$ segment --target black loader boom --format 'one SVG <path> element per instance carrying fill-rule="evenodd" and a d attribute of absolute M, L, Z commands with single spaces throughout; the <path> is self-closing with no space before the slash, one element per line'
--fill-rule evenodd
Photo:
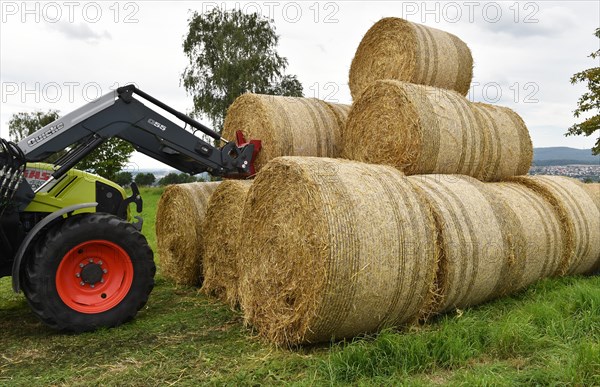
<path fill-rule="evenodd" d="M 56 180 L 107 139 L 117 137 L 131 143 L 138 151 L 156 159 L 181 171 L 191 174 L 206 172 L 216 176 L 233 177 L 249 176 L 253 173 L 252 160 L 260 145 L 257 141 L 246 144 L 238 144 L 226 141 L 216 132 L 154 98 L 133 86 L 129 85 L 107 94 L 59 119 L 19 142 L 18 147 L 23 153 L 28 162 L 40 161 L 76 143 L 79 145 L 57 163 L 62 166 L 53 175 Z M 192 127 L 217 141 L 226 142 L 222 148 L 216 148 L 143 104 L 135 98 L 134 94 L 165 110 Z"/>
<path fill-rule="evenodd" d="M 118 325 L 131 319 L 146 302 L 154 283 L 155 266 L 152 253 L 141 231 L 142 221 L 131 223 L 128 206 L 134 202 L 141 213 L 143 203 L 136 185 L 132 183 L 133 196 L 127 197 L 120 186 L 103 178 L 73 169 L 77 164 L 107 140 L 116 137 L 133 145 L 136 150 L 183 172 L 193 175 L 206 172 L 214 176 L 230 178 L 245 178 L 254 175 L 254 161 L 261 147 L 260 140 L 247 141 L 239 130 L 234 141 L 227 141 L 216 132 L 138 89 L 132 84 L 111 92 L 64 116 L 16 143 L 0 138 L 0 276 L 12 275 L 14 291 L 23 290 L 32 310 L 43 322 L 57 329 L 79 332 Z M 182 127 L 146 105 L 142 100 L 169 113 L 186 124 Z M 60 153 L 61 157 L 51 165 L 41 162 Z M 212 140 L 206 140 L 194 135 L 199 131 Z"/>

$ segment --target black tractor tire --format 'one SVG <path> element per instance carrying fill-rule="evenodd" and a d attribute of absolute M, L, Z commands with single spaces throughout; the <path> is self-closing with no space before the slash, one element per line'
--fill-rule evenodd
<path fill-rule="evenodd" d="M 145 237 L 129 223 L 113 215 L 102 213 L 73 215 L 50 229 L 38 240 L 25 266 L 23 291 L 34 313 L 48 326 L 62 331 L 77 332 L 91 331 L 103 327 L 114 327 L 131 320 L 146 303 L 153 288 L 156 269 L 152 252 Z"/>

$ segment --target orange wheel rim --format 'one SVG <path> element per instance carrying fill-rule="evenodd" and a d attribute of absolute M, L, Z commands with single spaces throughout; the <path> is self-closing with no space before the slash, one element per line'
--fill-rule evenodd
<path fill-rule="evenodd" d="M 120 303 L 128 293 L 131 287 L 133 279 L 133 266 L 129 255 L 119 246 L 114 243 L 104 240 L 90 240 L 76 246 L 67 253 L 60 262 L 56 275 L 56 288 L 59 296 L 64 303 L 73 310 L 83 313 L 92 314 L 100 313 L 110 310 Z"/>

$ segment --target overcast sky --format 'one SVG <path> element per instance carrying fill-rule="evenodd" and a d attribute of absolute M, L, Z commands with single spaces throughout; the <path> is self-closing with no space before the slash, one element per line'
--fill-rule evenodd
<path fill-rule="evenodd" d="M 572 74 L 586 68 L 600 66 L 599 59 L 593 60 L 587 56 L 599 48 L 600 41 L 592 35 L 600 22 L 599 1 L 447 2 L 302 1 L 210 2 L 159 1 L 105 2 L 66 1 L 46 2 L 0 1 L 0 80 L 1 84 L 0 135 L 8 138 L 7 122 L 15 112 L 56 109 L 65 114 L 115 87 L 134 82 L 143 90 L 181 111 L 190 111 L 193 102 L 180 85 L 180 75 L 187 63 L 182 48 L 190 10 L 201 11 L 216 7 L 231 9 L 236 7 L 246 12 L 258 12 L 274 20 L 280 39 L 279 53 L 289 59 L 288 73 L 297 75 L 303 84 L 305 95 L 342 103 L 352 103 L 348 87 L 348 72 L 355 50 L 365 32 L 381 17 L 396 16 L 445 30 L 459 36 L 472 50 L 475 64 L 471 100 L 501 104 L 512 108 L 520 114 L 528 125 L 535 147 L 564 146 L 589 149 L 596 139 L 562 136 L 575 121 L 572 114 L 578 98 L 586 90 L 583 85 L 572 86 L 569 81 Z M 139 154 L 133 157 L 131 168 L 153 168 L 162 165 Z"/>

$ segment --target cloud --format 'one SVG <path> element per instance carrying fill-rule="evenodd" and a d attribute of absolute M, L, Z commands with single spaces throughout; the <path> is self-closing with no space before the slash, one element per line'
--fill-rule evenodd
<path fill-rule="evenodd" d="M 105 30 L 101 33 L 94 31 L 88 24 L 80 23 L 76 23 L 62 22 L 57 24 L 55 30 L 70 39 L 75 40 L 80 40 L 85 42 L 94 44 L 98 42 L 103 39 L 112 40 L 112 37 L 109 32 Z"/>
<path fill-rule="evenodd" d="M 322 44 L 316 44 L 316 47 L 322 52 L 320 53 L 327 54 L 327 50 L 325 46 Z"/>

